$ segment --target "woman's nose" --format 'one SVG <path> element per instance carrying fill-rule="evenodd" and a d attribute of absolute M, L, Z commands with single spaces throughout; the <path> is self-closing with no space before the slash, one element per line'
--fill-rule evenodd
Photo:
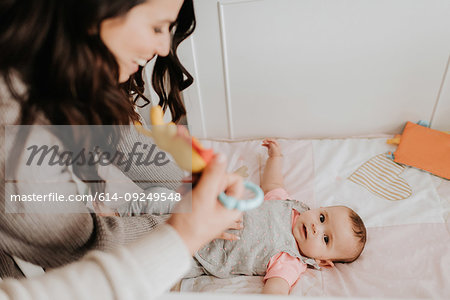
<path fill-rule="evenodd" d="M 171 45 L 171 35 L 169 34 L 164 34 L 166 35 L 162 36 L 160 41 L 156 52 L 157 52 L 158 56 L 160 56 L 164 57 L 168 55 L 170 51 Z"/>

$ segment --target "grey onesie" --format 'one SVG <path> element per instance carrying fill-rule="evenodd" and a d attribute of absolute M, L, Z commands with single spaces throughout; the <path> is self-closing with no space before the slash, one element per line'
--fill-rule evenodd
<path fill-rule="evenodd" d="M 204 274 L 211 275 L 221 278 L 226 278 L 235 275 L 265 275 L 270 258 L 276 254 L 284 251 L 294 257 L 300 258 L 303 262 L 315 268 L 319 268 L 314 259 L 307 258 L 302 256 L 299 252 L 297 244 L 292 232 L 291 216 L 293 208 L 301 213 L 309 209 L 304 203 L 293 200 L 266 200 L 261 206 L 251 211 L 245 213 L 243 220 L 244 228 L 240 233 L 240 240 L 236 241 L 231 241 L 216 239 L 198 251 L 195 255 L 196 266 L 191 271 L 185 278 L 194 277 Z"/>

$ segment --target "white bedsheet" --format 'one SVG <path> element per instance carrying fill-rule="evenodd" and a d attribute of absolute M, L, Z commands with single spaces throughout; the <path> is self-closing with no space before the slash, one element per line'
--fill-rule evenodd
<path fill-rule="evenodd" d="M 326 206 L 340 204 L 349 206 L 359 213 L 368 228 L 368 241 L 364 251 L 358 260 L 350 264 L 339 264 L 333 269 L 327 269 L 322 271 L 310 270 L 303 274 L 291 291 L 291 295 L 320 296 L 368 296 L 410 298 L 450 298 L 450 232 L 448 222 L 450 211 L 450 184 L 448 180 L 444 180 L 423 171 L 408 167 L 400 174 L 412 188 L 412 195 L 407 199 L 391 201 L 371 193 L 363 187 L 346 179 L 364 163 L 378 154 L 395 150 L 395 147 L 386 144 L 386 138 L 366 139 L 300 140 L 279 140 L 285 157 L 284 170 L 286 190 L 296 199 L 304 202 L 313 207 Z M 201 141 L 205 147 L 210 147 L 227 155 L 229 159 L 229 170 L 233 171 L 243 166 L 247 169 L 248 179 L 258 184 L 267 157 L 265 148 L 260 146 L 261 140 L 236 142 Z M 257 293 L 261 291 L 263 280 L 259 277 L 239 277 L 223 279 L 204 276 L 182 281 L 181 291 L 198 291 L 240 293 Z"/>

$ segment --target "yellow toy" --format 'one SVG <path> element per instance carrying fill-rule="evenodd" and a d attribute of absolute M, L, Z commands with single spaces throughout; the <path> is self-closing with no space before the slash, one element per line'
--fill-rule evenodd
<path fill-rule="evenodd" d="M 152 137 L 159 148 L 171 154 L 178 165 L 184 170 L 194 173 L 200 173 L 210 161 L 214 154 L 212 149 L 204 149 L 197 139 L 190 137 L 188 132 L 184 126 L 178 126 L 172 122 L 165 124 L 163 120 L 163 112 L 161 106 L 153 106 L 150 112 L 152 131 L 150 131 L 142 127 L 140 123 L 134 124 L 139 132 L 148 136 Z"/>

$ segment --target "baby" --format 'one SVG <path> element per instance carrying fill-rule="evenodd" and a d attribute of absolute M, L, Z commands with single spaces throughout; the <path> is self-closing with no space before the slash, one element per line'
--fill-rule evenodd
<path fill-rule="evenodd" d="M 234 241 L 216 239 L 197 252 L 195 256 L 195 266 L 186 277 L 193 277 L 205 274 L 223 278 L 230 277 L 234 275 L 264 275 L 264 293 L 279 294 L 288 294 L 291 288 L 303 272 L 310 266 L 317 269 L 321 267 L 333 267 L 336 262 L 351 262 L 357 259 L 363 250 L 366 240 L 366 231 L 363 221 L 352 209 L 344 206 L 335 206 L 310 209 L 303 203 L 290 199 L 288 193 L 284 190 L 283 177 L 281 172 L 283 159 L 279 145 L 275 140 L 265 139 L 262 145 L 267 148 L 269 157 L 266 163 L 261 185 L 265 195 L 265 201 L 260 207 L 245 213 L 243 219 L 244 226 L 240 233 L 240 240 Z"/>

